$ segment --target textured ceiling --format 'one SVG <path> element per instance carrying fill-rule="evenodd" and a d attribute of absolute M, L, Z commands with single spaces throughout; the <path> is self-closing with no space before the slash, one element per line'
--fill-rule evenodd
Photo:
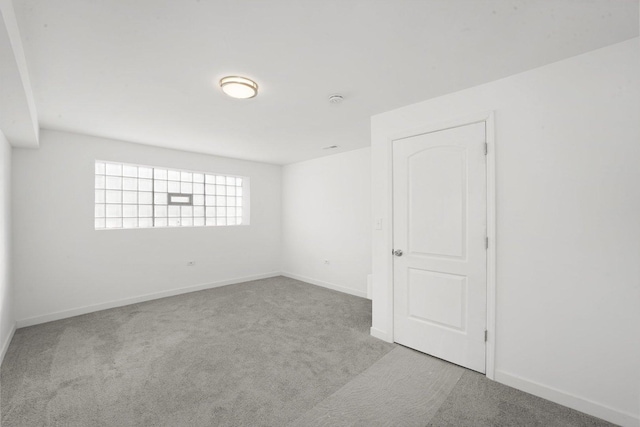
<path fill-rule="evenodd" d="M 369 145 L 369 119 L 372 115 L 513 74 L 638 36 L 638 2 L 634 0 L 554 0 L 536 1 L 392 0 L 258 1 L 132 0 L 15 0 L 15 6 L 34 91 L 40 126 L 185 150 L 281 164 L 290 163 Z M 214 82 L 228 74 L 246 75 L 260 83 L 260 95 L 248 101 L 225 97 Z M 327 98 L 337 92 L 345 97 L 343 104 L 330 105 Z M 328 145 L 339 145 L 336 151 L 321 150 Z"/>

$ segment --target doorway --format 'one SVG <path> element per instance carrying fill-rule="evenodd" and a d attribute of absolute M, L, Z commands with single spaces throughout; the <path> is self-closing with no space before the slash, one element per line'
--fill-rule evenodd
<path fill-rule="evenodd" d="M 489 242 L 487 211 L 487 130 L 485 120 L 416 134 L 395 139 L 392 143 L 393 171 L 393 336 L 395 342 L 482 373 L 486 373 L 487 307 L 487 262 Z"/>

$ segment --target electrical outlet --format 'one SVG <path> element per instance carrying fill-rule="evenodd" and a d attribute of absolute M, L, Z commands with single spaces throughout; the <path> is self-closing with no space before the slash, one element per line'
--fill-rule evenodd
<path fill-rule="evenodd" d="M 195 261 L 187 261 L 187 266 L 191 267 L 194 266 L 195 266 Z"/>

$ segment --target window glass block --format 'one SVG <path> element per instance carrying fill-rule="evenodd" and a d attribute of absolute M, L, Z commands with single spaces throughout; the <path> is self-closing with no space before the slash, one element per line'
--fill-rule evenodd
<path fill-rule="evenodd" d="M 154 203 L 157 205 L 167 205 L 167 193 L 154 193 Z"/>
<path fill-rule="evenodd" d="M 106 221 L 106 225 L 105 223 L 106 228 L 122 228 L 122 218 L 107 218 Z"/>
<path fill-rule="evenodd" d="M 167 170 L 165 169 L 161 169 L 155 168 L 154 167 L 153 172 L 154 179 L 166 180 L 167 178 Z"/>
<path fill-rule="evenodd" d="M 137 178 L 138 174 L 138 167 L 136 166 L 127 165 L 123 165 L 123 171 L 122 175 L 125 177 L 132 177 Z"/>
<path fill-rule="evenodd" d="M 125 190 L 137 190 L 138 188 L 138 182 L 137 178 L 123 178 L 122 184 L 122 188 Z"/>
<path fill-rule="evenodd" d="M 149 167 L 144 167 L 140 166 L 139 168 L 138 166 L 138 177 L 141 178 L 151 179 L 153 176 L 153 169 Z"/>
<path fill-rule="evenodd" d="M 118 190 L 122 188 L 122 177 L 108 176 L 106 178 L 106 188 L 109 189 L 118 189 Z"/>
<path fill-rule="evenodd" d="M 153 220 L 150 218 L 140 218 L 138 221 L 138 226 L 141 228 L 148 228 L 153 226 Z"/>
<path fill-rule="evenodd" d="M 122 205 L 106 205 L 106 217 L 109 218 L 115 218 L 122 217 Z"/>
<path fill-rule="evenodd" d="M 163 180 L 154 180 L 154 191 L 159 192 L 167 192 L 168 190 L 168 186 L 167 181 Z"/>
<path fill-rule="evenodd" d="M 106 193 L 106 202 L 109 203 L 122 203 L 122 191 L 116 190 L 107 190 Z"/>
<path fill-rule="evenodd" d="M 168 216 L 171 217 L 180 217 L 180 206 L 169 206 L 168 209 Z"/>
<path fill-rule="evenodd" d="M 137 228 L 138 224 L 138 219 L 136 218 L 124 218 L 123 221 L 123 228 Z"/>
<path fill-rule="evenodd" d="M 135 191 L 123 191 L 122 194 L 122 203 L 124 203 L 133 204 L 138 203 L 138 193 Z"/>
<path fill-rule="evenodd" d="M 109 175 L 118 176 L 122 176 L 122 166 L 123 165 L 119 164 L 106 163 L 106 174 Z"/>
<path fill-rule="evenodd" d="M 137 205 L 123 205 L 122 208 L 122 216 L 126 218 L 130 218 L 137 217 L 138 215 Z"/>
<path fill-rule="evenodd" d="M 149 205 L 139 205 L 138 208 L 138 216 L 141 218 L 148 218 L 153 216 L 153 206 Z"/>
<path fill-rule="evenodd" d="M 180 188 L 180 192 L 183 193 L 188 194 L 192 194 L 193 192 L 193 184 L 191 183 L 182 182 Z"/>
<path fill-rule="evenodd" d="M 94 223 L 96 229 L 122 228 L 233 225 L 242 223 L 243 179 L 231 176 L 210 174 L 172 169 L 156 168 L 147 166 L 95 161 L 95 185 L 94 200 L 95 204 Z M 192 201 L 192 205 L 168 205 L 168 193 L 179 193 Z"/>
<path fill-rule="evenodd" d="M 138 195 L 138 203 L 140 204 L 149 205 L 153 203 L 153 193 L 151 192 L 139 192 Z"/>
<path fill-rule="evenodd" d="M 155 216 L 156 218 L 161 217 L 167 217 L 168 211 L 168 210 L 167 206 L 155 206 L 154 208 Z"/>
<path fill-rule="evenodd" d="M 152 191 L 153 189 L 153 181 L 150 179 L 139 179 L 138 184 L 138 189 L 141 191 Z"/>

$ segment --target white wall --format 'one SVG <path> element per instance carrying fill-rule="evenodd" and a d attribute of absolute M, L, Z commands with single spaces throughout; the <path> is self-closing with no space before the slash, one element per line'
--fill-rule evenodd
<path fill-rule="evenodd" d="M 283 270 L 285 275 L 319 285 L 364 297 L 367 289 L 367 276 L 371 271 L 371 190 L 370 171 L 371 165 L 370 148 L 365 148 L 289 165 L 283 167 Z"/>
<path fill-rule="evenodd" d="M 637 38 L 515 76 L 375 116 L 372 120 L 373 216 L 384 218 L 384 230 L 373 232 L 373 333 L 392 338 L 392 299 L 390 278 L 389 177 L 390 157 L 388 137 L 399 132 L 486 111 L 495 110 L 496 130 L 497 218 L 497 285 L 496 376 L 497 380 L 623 425 L 638 425 L 640 383 L 640 64 Z"/>
<path fill-rule="evenodd" d="M 281 167 L 272 165 L 165 149 L 75 134 L 43 130 L 41 134 L 41 148 L 36 150 L 13 148 L 13 199 L 15 308 L 18 327 L 146 299 L 152 296 L 167 296 L 185 291 L 275 274 L 280 270 L 281 246 Z M 117 230 L 95 231 L 93 226 L 94 206 L 94 163 L 96 159 L 250 176 L 251 194 L 251 224 L 247 226 Z M 187 260 L 195 260 L 196 266 L 186 267 Z"/>
<path fill-rule="evenodd" d="M 13 297 L 11 277 L 11 147 L 1 130 L 0 133 L 0 163 L 1 167 L 0 176 L 0 365 L 14 331 L 15 323 L 13 305 Z"/>

